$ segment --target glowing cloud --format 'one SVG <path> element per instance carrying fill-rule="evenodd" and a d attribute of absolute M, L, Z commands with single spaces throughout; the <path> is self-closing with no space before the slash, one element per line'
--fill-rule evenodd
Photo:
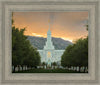
<path fill-rule="evenodd" d="M 71 42 L 72 42 L 74 41 L 67 38 L 63 37 L 62 39 L 67 40 Z"/>
<path fill-rule="evenodd" d="M 42 35 L 40 35 L 36 33 L 32 33 L 33 36 L 42 37 L 44 36 Z"/>
<path fill-rule="evenodd" d="M 45 38 L 46 36 L 46 34 L 42 35 L 36 33 L 32 33 L 32 36 L 43 37 Z"/>

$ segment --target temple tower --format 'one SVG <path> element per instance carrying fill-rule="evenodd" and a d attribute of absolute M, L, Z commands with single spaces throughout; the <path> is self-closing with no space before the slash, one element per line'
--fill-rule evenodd
<path fill-rule="evenodd" d="M 53 44 L 51 38 L 52 40 L 51 35 L 51 33 L 50 28 L 47 33 L 47 39 L 45 47 L 44 45 L 44 50 L 53 50 L 54 48 Z"/>
<path fill-rule="evenodd" d="M 50 29 L 50 25 L 49 23 L 49 28 L 47 34 L 47 38 L 46 45 L 44 47 L 44 53 L 46 62 L 48 67 L 51 67 L 51 65 L 53 58 L 52 60 L 53 56 L 54 48 L 52 41 L 51 33 Z"/>

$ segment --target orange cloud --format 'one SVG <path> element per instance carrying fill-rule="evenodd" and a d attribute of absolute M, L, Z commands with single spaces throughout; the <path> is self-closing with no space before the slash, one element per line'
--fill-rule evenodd
<path fill-rule="evenodd" d="M 52 32 L 52 36 L 54 37 L 58 37 L 62 38 L 66 40 L 72 41 L 82 37 L 84 37 L 88 35 L 88 31 L 87 31 L 85 26 L 83 25 L 87 24 L 84 22 L 88 20 L 88 13 L 87 11 L 85 12 L 52 12 L 54 13 L 48 12 L 14 12 L 13 17 L 15 26 L 19 28 L 23 28 L 26 27 L 26 30 L 24 34 L 26 35 L 35 36 L 41 37 L 45 37 L 47 36 L 46 34 L 48 30 L 49 26 L 49 23 L 51 23 L 47 21 L 49 20 L 53 22 L 50 24 L 50 28 Z M 50 20 L 50 16 L 49 18 L 50 13 L 52 15 L 52 19 Z"/>

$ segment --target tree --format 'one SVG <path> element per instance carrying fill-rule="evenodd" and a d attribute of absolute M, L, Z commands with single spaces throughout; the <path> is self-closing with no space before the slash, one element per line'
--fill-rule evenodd
<path fill-rule="evenodd" d="M 79 66 L 79 69 L 82 67 L 80 66 L 85 66 L 83 67 L 87 66 L 88 68 L 88 38 L 84 38 L 86 39 L 79 39 L 76 43 L 72 51 L 73 61 L 74 59 L 73 64 L 74 62 L 74 66 Z M 80 71 L 80 70 L 79 70 L 79 71 Z"/>
<path fill-rule="evenodd" d="M 52 64 L 54 67 L 55 69 L 55 67 L 57 64 L 58 63 L 54 62 Z"/>
<path fill-rule="evenodd" d="M 19 66 L 20 64 L 23 68 L 23 65 L 26 65 L 32 67 L 37 67 L 35 66 L 39 65 L 40 61 L 40 57 L 39 53 L 36 48 L 34 48 L 30 43 L 28 39 L 27 41 L 27 37 L 24 35 L 25 27 L 24 29 L 20 29 L 20 31 L 17 27 L 16 29 L 14 25 L 12 28 L 12 64 L 14 67 L 14 68 L 18 65 Z"/>
<path fill-rule="evenodd" d="M 72 66 L 79 66 L 79 70 L 81 67 L 82 66 L 86 67 L 87 66 L 88 68 L 88 37 L 84 39 L 82 39 L 82 38 L 76 41 L 76 43 L 67 47 L 63 55 L 62 54 L 61 65 L 64 67 L 69 66 L 67 67 Z"/>
<path fill-rule="evenodd" d="M 15 28 L 14 23 L 13 16 L 13 12 L 12 15 L 12 65 L 14 66 L 14 70 L 13 70 L 15 73 L 15 67 L 21 65 L 23 69 L 23 65 L 32 66 L 30 67 L 34 66 L 35 67 L 40 64 L 41 61 L 39 53 L 36 48 L 35 48 L 31 45 L 29 40 L 27 40 L 27 38 L 24 34 L 25 28 L 23 29 Z"/>
<path fill-rule="evenodd" d="M 61 65 L 64 67 L 68 66 L 69 68 L 72 64 L 72 61 L 71 63 L 72 59 L 71 53 L 73 46 L 74 45 L 69 45 L 65 50 L 65 51 L 62 56 L 61 59 Z"/>
<path fill-rule="evenodd" d="M 66 49 L 61 58 L 61 64 L 63 67 L 70 66 L 79 66 L 79 72 L 81 67 L 81 66 L 88 67 L 88 35 L 87 37 L 83 39 L 81 38 L 76 41 L 73 45 L 69 45 Z M 86 29 L 88 32 L 88 25 L 86 25 Z M 85 70 L 84 71 L 85 73 Z"/>
<path fill-rule="evenodd" d="M 47 63 L 43 62 L 42 63 L 43 69 L 44 67 L 46 64 Z"/>

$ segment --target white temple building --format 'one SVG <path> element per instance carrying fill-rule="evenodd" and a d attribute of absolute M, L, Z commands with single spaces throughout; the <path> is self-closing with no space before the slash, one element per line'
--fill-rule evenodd
<path fill-rule="evenodd" d="M 55 62 L 60 65 L 61 63 L 61 57 L 63 53 L 65 50 L 55 50 L 52 40 L 50 28 L 47 33 L 47 40 L 45 45 L 43 49 L 44 50 L 38 50 L 40 54 L 41 58 L 41 62 L 45 62 L 48 66 L 51 66 L 51 63 Z"/>

